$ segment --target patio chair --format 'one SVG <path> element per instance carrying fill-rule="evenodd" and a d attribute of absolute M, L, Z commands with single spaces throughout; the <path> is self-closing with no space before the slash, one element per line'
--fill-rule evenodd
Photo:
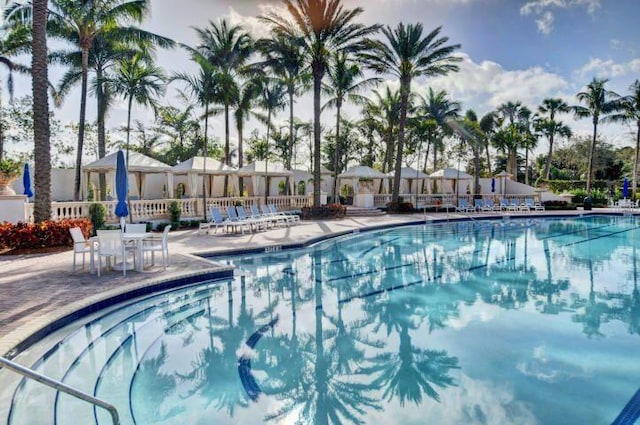
<path fill-rule="evenodd" d="M 508 211 L 509 209 L 509 203 L 507 199 L 505 198 L 501 198 L 500 204 L 499 207 L 500 211 Z"/>
<path fill-rule="evenodd" d="M 161 238 L 153 238 L 145 240 L 142 247 L 143 255 L 148 252 L 151 252 L 151 264 L 155 266 L 155 252 L 162 252 L 163 268 L 166 272 L 167 265 L 169 264 L 168 239 L 168 235 L 172 225 L 166 225 Z"/>
<path fill-rule="evenodd" d="M 474 210 L 477 211 L 482 211 L 484 207 L 484 200 L 482 199 L 474 199 Z"/>
<path fill-rule="evenodd" d="M 238 217 L 235 206 L 227 206 L 226 209 L 228 217 L 229 225 L 232 225 L 234 228 L 239 227 L 243 235 L 245 226 L 249 229 L 250 233 L 253 229 L 253 221 L 249 220 L 242 220 Z"/>
<path fill-rule="evenodd" d="M 540 203 L 536 203 L 532 198 L 526 198 L 525 200 L 525 204 L 529 211 L 531 210 L 538 211 L 545 211 L 545 207 L 541 204 Z"/>
<path fill-rule="evenodd" d="M 208 222 L 200 223 L 199 225 L 198 234 L 201 234 L 202 230 L 205 230 L 208 235 L 211 227 L 214 227 L 215 229 L 214 233 L 217 233 L 217 228 L 222 227 L 226 232 L 230 225 L 229 221 L 224 219 L 220 210 L 218 207 L 210 207 L 210 217 Z"/>
<path fill-rule="evenodd" d="M 278 215 L 286 217 L 290 224 L 291 223 L 296 223 L 300 221 L 300 217 L 296 214 L 294 213 L 290 213 L 282 211 L 279 211 L 276 205 L 274 204 L 269 204 L 268 207 L 271 212 L 272 213 L 276 216 Z"/>
<path fill-rule="evenodd" d="M 73 247 L 74 251 L 73 258 L 73 271 L 77 270 L 76 269 L 76 254 L 82 254 L 82 268 L 84 271 L 85 259 L 85 254 L 91 252 L 91 246 L 89 241 L 85 239 L 84 235 L 79 227 L 69 229 L 73 242 Z"/>
<path fill-rule="evenodd" d="M 102 264 L 102 258 L 105 257 L 107 261 L 107 266 L 111 269 L 111 258 L 114 258 L 114 264 L 118 257 L 122 258 L 123 266 L 122 268 L 123 272 L 123 276 L 126 276 L 127 262 L 126 264 L 127 251 L 125 245 L 122 241 L 120 230 L 97 230 L 98 242 L 98 270 L 97 268 L 98 278 L 101 274 Z"/>
<path fill-rule="evenodd" d="M 253 218 L 261 218 L 270 220 L 274 225 L 281 224 L 288 225 L 288 220 L 284 217 L 279 216 L 275 216 L 270 213 L 261 213 L 257 205 L 253 203 L 250 208 Z"/>
<path fill-rule="evenodd" d="M 131 223 L 127 223 L 125 226 L 125 230 L 124 228 L 125 233 L 146 233 L 146 223 L 141 223 L 135 224 Z"/>
<path fill-rule="evenodd" d="M 243 206 L 237 206 L 236 209 L 238 217 L 240 220 L 252 222 L 257 232 L 261 227 L 266 231 L 268 224 L 273 222 L 271 220 L 263 217 L 256 218 L 248 215 Z"/>
<path fill-rule="evenodd" d="M 468 212 L 475 211 L 475 207 L 470 206 L 465 198 L 461 198 L 460 200 L 459 198 L 458 206 L 456 207 L 456 211 L 459 212 Z"/>
<path fill-rule="evenodd" d="M 521 204 L 519 203 L 518 199 L 514 198 L 512 198 L 507 207 L 507 211 L 515 211 L 513 212 L 521 211 L 521 207 L 520 209 Z"/>
<path fill-rule="evenodd" d="M 492 212 L 499 208 L 499 206 L 496 206 L 494 203 L 493 199 L 489 198 L 484 203 L 484 205 L 481 210 L 483 211 Z"/>

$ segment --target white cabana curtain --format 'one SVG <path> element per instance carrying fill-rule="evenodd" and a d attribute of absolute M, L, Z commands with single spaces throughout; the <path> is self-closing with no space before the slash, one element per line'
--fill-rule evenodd
<path fill-rule="evenodd" d="M 174 176 L 172 172 L 167 172 L 166 175 L 167 182 L 166 195 L 168 199 L 173 199 L 174 197 Z"/>
<path fill-rule="evenodd" d="M 195 198 L 197 197 L 198 185 L 198 175 L 196 172 L 192 172 L 187 174 L 188 178 L 188 194 L 190 198 Z"/>

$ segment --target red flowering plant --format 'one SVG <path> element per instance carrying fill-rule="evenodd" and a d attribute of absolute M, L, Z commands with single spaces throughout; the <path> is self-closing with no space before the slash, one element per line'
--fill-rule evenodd
<path fill-rule="evenodd" d="M 91 233 L 92 225 L 91 221 L 86 218 L 76 219 L 51 220 L 38 223 L 28 223 L 20 222 L 15 224 L 7 222 L 0 223 L 0 248 L 5 249 L 30 249 L 63 246 L 72 246 L 73 242 L 69 230 L 74 227 L 79 227 L 82 231 L 85 237 L 89 237 Z"/>

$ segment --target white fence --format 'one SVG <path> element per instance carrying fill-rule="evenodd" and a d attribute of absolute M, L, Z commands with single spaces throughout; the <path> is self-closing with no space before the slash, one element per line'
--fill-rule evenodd
<path fill-rule="evenodd" d="M 197 218 L 204 217 L 203 202 L 202 198 L 189 198 L 185 199 L 131 200 L 128 204 L 133 221 L 163 220 L 169 219 L 169 204 L 175 200 L 181 207 L 181 218 Z M 68 218 L 75 218 L 90 217 L 89 209 L 93 202 L 52 202 L 52 210 L 51 219 L 58 220 Z M 311 205 L 312 198 L 305 196 L 273 196 L 267 198 L 267 203 L 276 205 L 279 209 L 284 211 L 298 209 Z M 264 203 L 265 197 L 229 197 L 225 198 L 207 198 L 207 209 L 213 206 L 223 208 L 234 205 L 241 204 L 247 206 L 254 204 L 260 206 Z M 117 222 L 118 218 L 115 214 L 116 201 L 99 202 L 106 207 L 106 222 Z M 33 215 L 33 204 L 27 204 L 27 215 L 32 219 Z"/>
<path fill-rule="evenodd" d="M 447 206 L 458 206 L 458 199 L 465 199 L 471 204 L 473 204 L 473 195 L 463 194 L 465 195 L 445 194 L 399 194 L 400 198 L 405 202 L 411 202 L 417 209 L 425 208 Z M 509 201 L 513 198 L 520 200 L 523 204 L 525 198 L 531 198 L 536 202 L 540 202 L 540 193 L 530 194 L 511 194 L 501 195 L 493 193 L 484 193 L 480 195 L 483 200 L 492 199 L 499 204 L 501 197 Z M 387 203 L 391 202 L 391 194 L 374 194 L 374 207 L 385 207 Z"/>

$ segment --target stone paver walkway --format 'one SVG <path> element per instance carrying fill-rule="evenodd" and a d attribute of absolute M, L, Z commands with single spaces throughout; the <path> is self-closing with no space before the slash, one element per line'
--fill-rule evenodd
<path fill-rule="evenodd" d="M 98 301 L 161 281 L 218 270 L 225 267 L 192 254 L 211 253 L 304 242 L 323 236 L 370 227 L 422 221 L 426 219 L 464 218 L 467 214 L 430 214 L 390 215 L 346 218 L 341 220 L 303 221 L 299 225 L 243 235 L 226 235 L 220 231 L 216 234 L 198 235 L 196 230 L 179 231 L 170 233 L 169 244 L 171 263 L 165 273 L 160 266 L 141 273 L 130 271 L 125 278 L 119 271 L 104 272 L 100 278 L 88 272 L 88 261 L 84 271 L 71 272 L 73 255 L 72 250 L 51 254 L 0 257 L 0 355 L 4 355 L 22 341 L 51 322 Z M 500 214 L 473 214 L 474 217 Z"/>

